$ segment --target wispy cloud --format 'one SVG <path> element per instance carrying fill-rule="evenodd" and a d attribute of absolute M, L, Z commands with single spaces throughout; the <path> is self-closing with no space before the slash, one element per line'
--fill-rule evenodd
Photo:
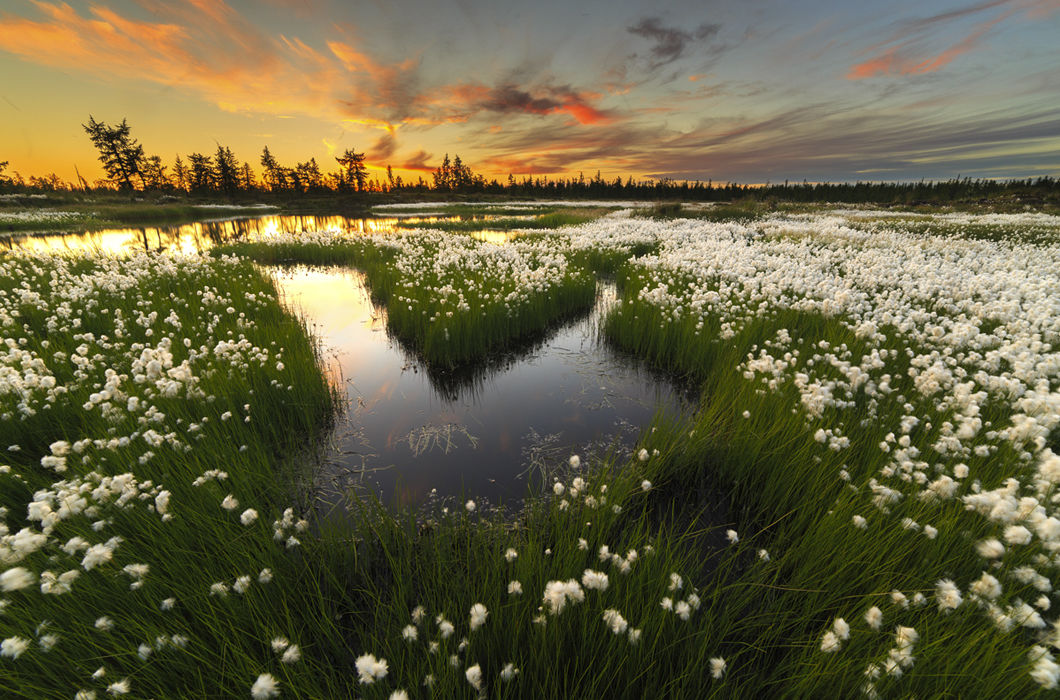
<path fill-rule="evenodd" d="M 674 62 L 687 55 L 690 45 L 716 36 L 721 28 L 721 24 L 703 23 L 691 31 L 664 26 L 659 17 L 643 17 L 635 24 L 627 27 L 627 32 L 653 42 L 648 51 L 651 57 L 650 66 L 653 70 Z"/>
<path fill-rule="evenodd" d="M 856 80 L 886 75 L 917 75 L 935 72 L 952 63 L 955 59 L 980 47 L 983 39 L 994 27 L 1012 17 L 1024 13 L 1033 17 L 1045 16 L 1060 9 L 1059 0 L 987 0 L 969 6 L 925 17 L 900 20 L 887 39 L 868 48 L 864 53 L 870 57 L 850 67 L 846 78 Z M 992 10 L 1006 8 L 1001 13 L 990 19 L 977 23 L 958 40 L 941 51 L 931 51 L 928 47 L 934 35 L 941 33 L 946 25 Z"/>

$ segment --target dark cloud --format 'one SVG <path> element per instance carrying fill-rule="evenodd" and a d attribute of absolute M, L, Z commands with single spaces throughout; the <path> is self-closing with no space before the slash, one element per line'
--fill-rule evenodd
<path fill-rule="evenodd" d="M 375 162 L 385 161 L 393 156 L 397 149 L 397 141 L 394 133 L 385 133 L 377 139 L 369 151 L 368 156 L 368 161 Z"/>
<path fill-rule="evenodd" d="M 426 172 L 431 172 L 435 170 L 435 167 L 428 164 L 428 162 L 434 155 L 423 150 L 421 150 L 407 158 L 404 162 L 396 166 L 398 169 Z"/>
<path fill-rule="evenodd" d="M 611 111 L 599 109 L 592 104 L 599 98 L 598 94 L 578 90 L 569 85 L 540 85 L 526 90 L 510 83 L 490 87 L 477 82 L 442 87 L 433 98 L 433 102 L 448 121 L 465 121 L 483 112 L 499 114 L 527 114 L 546 115 L 556 113 L 565 113 L 581 124 L 604 124 L 612 122 L 617 116 Z"/>
<path fill-rule="evenodd" d="M 651 68 L 655 69 L 676 61 L 685 56 L 690 45 L 694 42 L 709 39 L 717 35 L 721 28 L 720 24 L 704 23 L 691 32 L 674 27 L 663 26 L 659 17 L 644 17 L 637 24 L 627 27 L 628 32 L 653 42 L 650 49 L 651 59 Z"/>

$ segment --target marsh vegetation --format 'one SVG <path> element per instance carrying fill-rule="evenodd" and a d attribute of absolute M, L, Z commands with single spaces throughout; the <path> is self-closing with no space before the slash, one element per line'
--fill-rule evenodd
<path fill-rule="evenodd" d="M 858 209 L 688 213 L 642 207 L 488 241 L 439 229 L 272 231 L 251 240 L 211 242 L 204 253 L 55 254 L 13 250 L 0 258 L 0 409 L 1 689 L 7 695 L 40 697 L 171 696 L 453 697 L 1016 696 L 1043 694 L 1060 684 L 1053 589 L 1060 548 L 1060 314 L 1060 219 L 1038 214 L 924 216 Z M 617 298 L 599 322 L 604 343 L 699 388 L 695 411 L 656 416 L 629 446 L 546 455 L 520 501 L 497 508 L 472 490 L 402 507 L 363 492 L 338 519 L 319 517 L 311 500 L 314 465 L 335 422 L 349 413 L 310 326 L 282 301 L 269 264 L 355 267 L 393 339 L 424 367 L 444 373 L 490 363 L 594 306 L 600 278 L 612 279 Z M 426 455 L 464 435 L 446 426 L 400 432 L 410 449 Z"/>

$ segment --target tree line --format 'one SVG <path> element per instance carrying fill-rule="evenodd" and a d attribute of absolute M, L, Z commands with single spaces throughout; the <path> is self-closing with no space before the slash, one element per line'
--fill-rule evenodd
<path fill-rule="evenodd" d="M 604 178 L 599 171 L 593 177 L 508 177 L 503 182 L 478 174 L 456 154 L 451 160 L 447 153 L 429 180 L 405 181 L 387 165 L 385 178 L 369 177 L 364 153 L 348 148 L 334 159 L 335 165 L 328 171 L 314 157 L 291 166 L 281 164 L 265 145 L 257 161 L 260 178 L 249 161 L 239 161 L 229 147 L 218 144 L 214 153 L 178 154 L 170 166 L 158 155 L 147 155 L 125 119 L 113 126 L 90 117 L 82 126 L 98 153 L 106 177 L 91 185 L 77 172 L 77 184 L 66 183 L 54 173 L 25 180 L 17 173 L 7 174 L 7 161 L 0 161 L 0 189 L 45 191 L 69 189 L 177 193 L 196 195 L 234 197 L 250 194 L 307 195 L 333 193 L 361 194 L 380 193 L 445 193 L 574 199 L 679 199 L 689 201 L 775 200 L 798 202 L 837 202 L 891 204 L 941 203 L 1014 197 L 1023 202 L 1060 204 L 1060 180 L 1048 177 L 1004 181 L 966 178 L 900 183 L 791 183 L 758 185 L 663 179 Z"/>

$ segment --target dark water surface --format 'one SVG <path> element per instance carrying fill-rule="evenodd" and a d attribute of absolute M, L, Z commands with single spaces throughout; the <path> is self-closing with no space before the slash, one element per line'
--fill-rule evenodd
<path fill-rule="evenodd" d="M 286 302 L 303 315 L 326 348 L 329 376 L 347 395 L 350 408 L 333 435 L 333 445 L 317 478 L 318 495 L 329 506 L 368 489 L 387 503 L 418 504 L 435 495 L 509 502 L 524 497 L 533 477 L 564 464 L 572 453 L 602 455 L 611 447 L 626 453 L 660 408 L 675 413 L 690 406 L 683 391 L 610 348 L 597 336 L 603 310 L 614 297 L 614 289 L 601 284 L 596 308 L 585 316 L 553 329 L 538 341 L 457 376 L 432 373 L 386 333 L 385 312 L 372 304 L 361 274 L 341 268 L 299 268 L 273 271 Z"/>

